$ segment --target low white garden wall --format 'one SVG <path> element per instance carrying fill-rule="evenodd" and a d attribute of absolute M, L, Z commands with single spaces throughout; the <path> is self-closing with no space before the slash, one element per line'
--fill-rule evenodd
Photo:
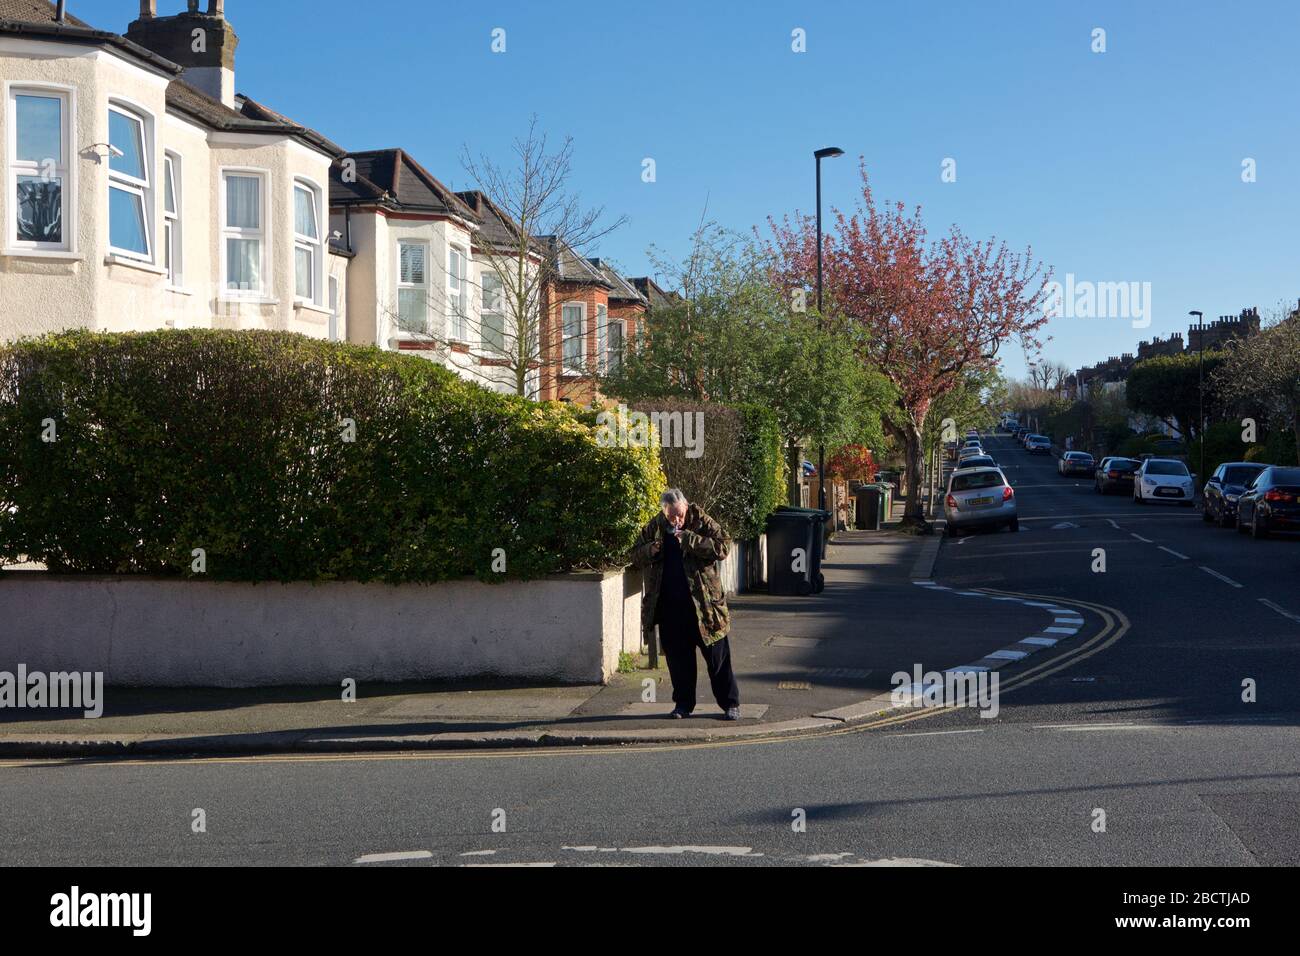
<path fill-rule="evenodd" d="M 33 570 L 0 574 L 0 672 L 25 663 L 29 671 L 103 671 L 107 685 L 240 687 L 372 681 L 394 681 L 488 676 L 573 683 L 604 683 L 617 668 L 619 651 L 640 648 L 640 576 L 635 572 L 582 573 L 491 585 L 469 580 L 426 585 L 361 584 L 356 582 L 259 584 L 118 576 L 59 576 Z"/>

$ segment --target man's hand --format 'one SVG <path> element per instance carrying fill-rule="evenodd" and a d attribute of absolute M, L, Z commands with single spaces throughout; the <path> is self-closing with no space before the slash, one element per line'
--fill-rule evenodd
<path fill-rule="evenodd" d="M 656 540 L 651 543 L 650 554 L 653 557 L 657 557 L 662 549 L 662 541 Z"/>

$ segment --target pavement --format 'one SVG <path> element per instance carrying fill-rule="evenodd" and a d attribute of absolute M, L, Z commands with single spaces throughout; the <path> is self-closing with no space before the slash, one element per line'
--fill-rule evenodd
<path fill-rule="evenodd" d="M 921 689 L 892 680 L 896 673 L 997 670 L 1087 630 L 1080 611 L 1023 598 L 987 595 L 963 588 L 960 573 L 945 586 L 928 580 L 941 543 L 938 535 L 922 537 L 897 532 L 901 501 L 885 530 L 841 532 L 831 543 L 823 563 L 826 591 L 801 598 L 752 593 L 732 597 L 731 649 L 742 696 L 742 721 L 725 723 L 711 697 L 701 661 L 695 714 L 687 720 L 668 720 L 673 689 L 665 666 L 616 675 L 607 686 L 538 686 L 497 682 L 360 685 L 355 702 L 344 702 L 335 686 L 232 690 L 107 688 L 104 715 L 96 719 L 7 710 L 0 731 L 0 756 L 88 756 L 502 748 L 575 745 L 620 745 L 816 734 L 873 719 L 908 706 Z M 1103 621 L 1088 614 L 1090 627 Z"/>

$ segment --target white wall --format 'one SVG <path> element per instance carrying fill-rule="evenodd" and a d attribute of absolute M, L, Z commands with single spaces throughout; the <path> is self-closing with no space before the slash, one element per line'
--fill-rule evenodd
<path fill-rule="evenodd" d="M 620 572 L 559 575 L 536 581 L 487 584 L 469 580 L 428 585 L 333 583 L 251 584 L 134 577 L 56 576 L 36 571 L 0 574 L 0 669 L 101 671 L 107 684 L 142 686 L 207 686 L 230 687 L 339 683 L 347 677 L 362 681 L 393 681 L 486 676 L 577 683 L 603 683 L 616 671 L 619 651 L 640 649 L 640 579 Z"/>

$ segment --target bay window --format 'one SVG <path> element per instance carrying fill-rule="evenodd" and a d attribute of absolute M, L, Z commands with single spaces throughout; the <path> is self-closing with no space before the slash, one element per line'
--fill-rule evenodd
<path fill-rule="evenodd" d="M 562 306 L 562 323 L 563 339 L 562 346 L 564 371 L 573 374 L 582 374 L 585 366 L 585 343 L 586 307 L 585 303 L 567 303 Z"/>
<path fill-rule="evenodd" d="M 164 199 L 163 254 L 168 286 L 178 287 L 182 281 L 181 244 L 181 200 L 179 171 L 181 167 L 180 157 L 172 153 L 166 153 L 164 159 L 164 178 L 163 183 Z"/>
<path fill-rule="evenodd" d="M 319 277 L 322 258 L 319 206 L 319 190 L 300 179 L 294 184 L 295 248 L 295 298 L 314 304 L 319 302 Z"/>
<path fill-rule="evenodd" d="M 625 341 L 625 326 L 623 321 L 615 320 L 609 325 L 608 338 L 608 346 L 605 360 L 607 373 L 617 372 L 621 367 Z"/>
<path fill-rule="evenodd" d="M 481 280 L 482 293 L 481 346 L 484 352 L 497 357 L 505 354 L 505 316 L 503 288 L 500 278 L 494 273 L 483 273 Z"/>
<path fill-rule="evenodd" d="M 449 252 L 448 273 L 448 308 L 451 320 L 451 333 L 450 337 L 454 340 L 463 342 L 469 340 L 468 327 L 466 284 L 466 256 L 462 249 L 452 246 Z"/>
<path fill-rule="evenodd" d="M 265 294 L 265 177 L 261 172 L 225 171 L 222 178 L 224 194 L 222 232 L 222 262 L 223 286 L 227 293 L 242 293 Z"/>
<path fill-rule="evenodd" d="M 15 87 L 10 89 L 7 106 L 8 195 L 14 199 L 5 233 L 14 247 L 44 251 L 69 250 L 74 229 L 68 222 L 72 192 L 69 175 L 72 150 L 70 94 L 62 91 Z"/>
<path fill-rule="evenodd" d="M 119 106 L 109 106 L 109 214 L 110 252 L 145 261 L 152 259 L 150 227 L 152 214 L 150 165 L 145 119 Z"/>
<path fill-rule="evenodd" d="M 606 354 L 608 346 L 608 307 L 603 304 L 597 304 L 596 351 L 597 369 L 603 372 L 605 365 Z"/>
<path fill-rule="evenodd" d="M 398 242 L 399 273 L 398 278 L 398 328 L 404 332 L 428 333 L 428 277 L 427 270 L 428 246 L 424 242 Z"/>

